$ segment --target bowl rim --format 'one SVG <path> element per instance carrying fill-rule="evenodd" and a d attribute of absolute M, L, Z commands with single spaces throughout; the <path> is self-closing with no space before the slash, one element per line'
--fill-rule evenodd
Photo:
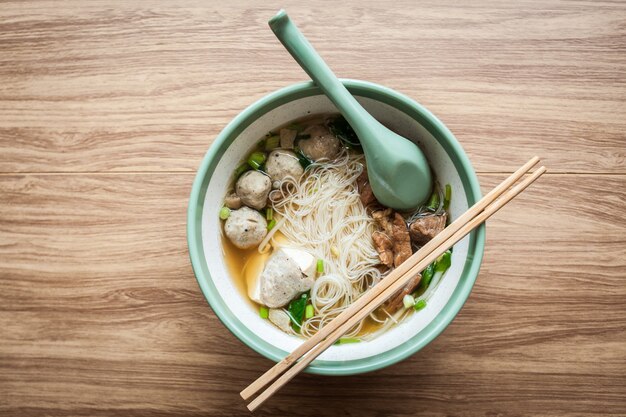
<path fill-rule="evenodd" d="M 312 81 L 296 83 L 272 92 L 253 103 L 236 116 L 217 136 L 203 158 L 193 183 L 187 213 L 187 239 L 190 258 L 195 277 L 207 302 L 224 325 L 242 342 L 260 354 L 276 362 L 288 354 L 270 344 L 251 332 L 231 313 L 214 285 L 206 264 L 202 242 L 202 215 L 207 186 L 219 160 L 235 138 L 261 115 L 288 102 L 323 93 Z M 458 283 L 449 300 L 431 323 L 404 343 L 386 352 L 370 357 L 339 362 L 314 360 L 305 372 L 324 375 L 352 375 L 381 369 L 408 358 L 436 338 L 454 319 L 471 293 L 481 265 L 484 251 L 486 229 L 484 224 L 470 233 L 467 259 Z M 374 99 L 389 105 L 405 113 L 418 122 L 431 133 L 444 148 L 459 173 L 469 207 L 481 198 L 480 186 L 474 170 L 463 148 L 447 127 L 427 109 L 409 97 L 387 87 L 366 81 L 349 79 L 340 80 L 353 95 Z"/>

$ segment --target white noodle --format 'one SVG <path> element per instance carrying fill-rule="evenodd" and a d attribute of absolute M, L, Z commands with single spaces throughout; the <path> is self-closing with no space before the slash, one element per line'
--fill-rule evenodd
<path fill-rule="evenodd" d="M 274 235 L 280 228 L 284 224 L 285 220 L 284 218 L 281 218 L 267 234 L 263 241 L 259 244 L 258 248 L 258 252 L 262 254 L 263 254 L 269 251 L 270 249 L 268 244 L 273 237 Z"/>
<path fill-rule="evenodd" d="M 380 262 L 371 237 L 375 230 L 375 222 L 367 213 L 361 202 L 355 179 L 363 172 L 364 156 L 352 154 L 345 151 L 336 161 L 311 165 L 299 180 L 288 178 L 282 181 L 279 187 L 270 194 L 273 210 L 284 221 L 279 230 L 292 245 L 304 248 L 315 257 L 324 261 L 324 275 L 318 278 L 310 293 L 315 315 L 303 323 L 301 334 L 309 338 L 346 308 L 366 290 L 381 280 L 381 273 L 376 267 Z M 356 336 L 362 327 L 361 322 L 347 333 L 346 337 Z M 264 246 L 267 242 L 263 242 L 260 247 Z"/>

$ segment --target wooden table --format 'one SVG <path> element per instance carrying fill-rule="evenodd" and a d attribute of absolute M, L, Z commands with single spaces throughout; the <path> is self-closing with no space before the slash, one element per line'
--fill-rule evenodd
<path fill-rule="evenodd" d="M 247 2 L 235 0 L 212 5 L 207 1 L 10 1 L 0 4 L 0 414 L 10 416 L 229 416 L 249 414 L 237 393 L 271 364 L 230 335 L 207 305 L 195 281 L 188 258 L 185 232 L 187 200 L 196 168 L 219 130 L 246 106 L 275 89 L 307 78 L 274 38 L 265 21 L 283 5 L 340 76 L 369 80 L 392 87 L 422 102 L 448 125 L 468 152 L 485 192 L 535 153 L 541 156 L 551 172 L 489 223 L 485 260 L 474 291 L 458 317 L 438 339 L 405 362 L 371 374 L 338 378 L 301 375 L 266 406 L 258 415 L 321 416 L 506 416 L 539 415 L 570 416 L 626 416 L 626 2 L 561 1 L 472 2 L 461 8 L 452 1 L 403 2 L 390 7 L 378 1 L 328 2 Z"/>

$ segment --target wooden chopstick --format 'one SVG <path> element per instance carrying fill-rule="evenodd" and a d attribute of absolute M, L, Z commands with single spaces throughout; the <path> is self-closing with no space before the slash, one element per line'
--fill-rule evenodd
<path fill-rule="evenodd" d="M 539 162 L 539 158 L 535 156 L 480 200 L 432 240 L 425 245 L 374 287 L 351 305 L 343 312 L 330 322 L 319 332 L 305 341 L 292 352 L 257 379 L 240 393 L 243 399 L 247 400 L 261 389 L 280 375 L 301 357 L 311 350 L 314 346 L 321 342 L 326 336 L 337 329 L 343 323 L 374 299 L 400 277 L 407 273 L 415 263 L 426 254 L 431 252 L 442 242 L 448 239 L 466 223 L 473 218 L 507 190 L 534 166 Z"/>
<path fill-rule="evenodd" d="M 527 172 L 540 160 L 535 156 L 499 185 L 450 225 L 435 238 L 429 242 L 419 251 L 397 268 L 374 287 L 315 335 L 304 342 L 296 349 L 241 392 L 243 398 L 248 399 L 262 388 L 281 374 L 322 340 L 338 328 L 347 320 L 378 296 L 397 280 L 411 270 L 416 263 L 427 254 L 431 252 L 442 242 L 449 238 L 474 217 L 490 204 Z"/>
<path fill-rule="evenodd" d="M 405 285 L 407 280 L 424 269 L 432 262 L 456 243 L 498 211 L 512 199 L 519 194 L 537 179 L 546 172 L 546 168 L 542 166 L 522 182 L 504 194 L 475 217 L 468 222 L 450 237 L 443 242 L 433 251 L 412 267 L 406 275 L 392 284 L 376 298 L 342 324 L 335 330 L 328 334 L 324 340 L 308 352 L 302 359 L 289 369 L 248 405 L 248 410 L 253 411 L 257 408 L 296 375 L 307 367 L 313 360 L 327 349 L 351 328 L 366 317 Z"/>

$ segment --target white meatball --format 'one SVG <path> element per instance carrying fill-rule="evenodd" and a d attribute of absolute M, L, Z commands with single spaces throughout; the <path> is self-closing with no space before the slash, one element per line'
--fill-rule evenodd
<path fill-rule="evenodd" d="M 258 212 L 245 206 L 237 210 L 232 210 L 224 225 L 224 230 L 226 235 L 235 246 L 242 249 L 247 249 L 258 245 L 265 237 L 267 233 L 267 223 L 265 218 Z"/>
<path fill-rule="evenodd" d="M 283 307 L 299 294 L 309 290 L 312 286 L 314 282 L 312 277 L 304 274 L 298 263 L 283 250 L 278 250 L 269 259 L 260 277 L 261 283 L 261 300 L 263 304 L 271 308 Z"/>
<path fill-rule="evenodd" d="M 298 140 L 298 146 L 304 155 L 314 161 L 323 160 L 332 160 L 337 157 L 341 149 L 341 143 L 339 139 L 329 131 L 327 127 L 323 125 L 313 125 L 304 130 L 303 135 L 310 135 L 310 138 Z"/>
<path fill-rule="evenodd" d="M 258 171 L 248 171 L 242 175 L 237 181 L 236 186 L 236 195 L 240 198 L 242 203 L 252 208 L 260 210 L 266 206 L 267 199 L 268 195 L 271 190 L 271 182 L 269 177 Z"/>
<path fill-rule="evenodd" d="M 277 188 L 280 181 L 289 176 L 298 179 L 302 175 L 304 171 L 295 153 L 285 150 L 275 150 L 270 153 L 266 163 L 265 169 L 268 175 L 270 176 L 273 188 Z"/>

